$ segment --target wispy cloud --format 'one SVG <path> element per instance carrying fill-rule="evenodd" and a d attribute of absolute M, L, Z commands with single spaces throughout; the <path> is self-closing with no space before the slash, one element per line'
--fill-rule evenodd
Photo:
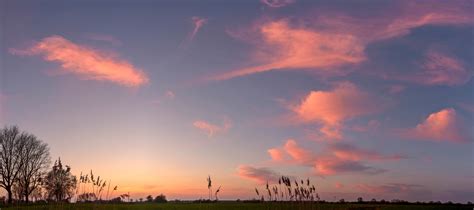
<path fill-rule="evenodd" d="M 202 120 L 196 120 L 193 124 L 194 127 L 201 130 L 206 133 L 207 133 L 208 137 L 212 137 L 216 135 L 216 134 L 223 133 L 227 132 L 231 127 L 232 126 L 231 122 L 227 119 L 226 118 L 222 126 L 220 125 L 213 124 L 209 122 Z"/>
<path fill-rule="evenodd" d="M 10 53 L 17 55 L 42 55 L 44 60 L 59 63 L 64 71 L 70 73 L 80 76 L 84 79 L 102 81 L 109 81 L 127 87 L 137 87 L 146 84 L 149 80 L 142 70 L 137 68 L 125 60 L 117 58 L 111 54 L 104 52 L 85 46 L 74 43 L 60 36 L 55 35 L 43 39 L 30 48 L 25 50 L 10 49 Z"/>
<path fill-rule="evenodd" d="M 270 169 L 266 168 L 262 168 L 254 167 L 246 165 L 239 165 L 237 175 L 242 178 L 253 180 L 259 184 L 263 184 L 267 182 L 273 183 L 277 182 L 281 175 Z"/>
<path fill-rule="evenodd" d="M 342 124 L 345 120 L 360 116 L 366 115 L 378 112 L 384 106 L 382 102 L 368 93 L 360 89 L 352 83 L 344 82 L 336 85 L 333 89 L 325 91 L 324 90 L 312 91 L 298 104 L 292 108 L 298 119 L 303 122 L 314 122 L 321 123 L 322 127 L 319 130 L 323 138 L 330 139 L 342 139 Z"/>
<path fill-rule="evenodd" d="M 457 113 L 453 108 L 446 108 L 431 114 L 423 121 L 414 128 L 404 131 L 403 134 L 405 137 L 418 139 L 425 140 L 437 141 L 460 142 L 467 142 L 472 141 L 472 135 L 469 130 L 466 126 L 464 121 Z"/>
<path fill-rule="evenodd" d="M 373 35 L 372 39 L 376 40 L 381 39 L 387 39 L 405 35 L 410 33 L 412 29 L 427 25 L 453 25 L 464 24 L 473 22 L 473 17 L 468 8 L 468 2 L 457 1 L 455 2 L 437 2 L 433 4 L 433 2 L 425 3 L 421 2 L 410 2 L 403 5 L 399 16 L 391 17 L 385 17 L 381 23 L 384 22 L 389 24 L 380 27 Z"/>
<path fill-rule="evenodd" d="M 263 64 L 245 68 L 239 69 L 210 78 L 213 80 L 223 80 L 246 75 L 274 70 L 312 69 L 325 74 L 337 74 L 336 70 L 330 68 L 348 64 L 358 63 L 365 60 L 364 47 L 359 43 L 357 39 L 351 35 L 320 32 L 312 30 L 308 28 L 291 26 L 289 20 L 284 19 L 266 23 L 259 28 L 259 32 L 262 40 L 257 47 L 259 49 L 255 54 L 254 59 Z"/>
<path fill-rule="evenodd" d="M 412 184 L 391 183 L 390 184 L 378 185 L 362 184 L 358 184 L 355 186 L 358 190 L 369 193 L 374 194 L 395 194 L 402 193 L 409 194 L 422 190 L 423 186 L 422 185 Z"/>
<path fill-rule="evenodd" d="M 387 155 L 379 154 L 381 153 L 375 151 L 362 149 L 358 148 L 353 145 L 345 143 L 338 143 L 330 145 L 330 150 L 334 155 L 340 159 L 345 160 L 359 161 L 360 160 L 370 160 L 374 161 L 381 160 L 399 160 L 407 157 L 405 157 L 401 155 Z"/>
<path fill-rule="evenodd" d="M 403 3 L 396 15 L 389 14 L 376 17 L 356 17 L 338 14 L 330 11 L 320 11 L 317 17 L 312 17 L 288 19 L 273 19 L 258 22 L 248 30 L 247 35 L 244 39 L 255 45 L 255 49 L 251 57 L 256 64 L 248 67 L 240 68 L 207 78 L 213 80 L 222 80 L 275 70 L 307 70 L 328 76 L 338 75 L 346 73 L 351 69 L 342 72 L 339 67 L 347 65 L 353 66 L 367 60 L 365 50 L 368 44 L 407 35 L 413 29 L 427 25 L 450 25 L 469 24 L 473 23 L 473 16 L 464 4 L 456 3 L 443 3 L 426 5 L 414 3 Z"/>
<path fill-rule="evenodd" d="M 459 60 L 455 58 L 436 51 L 430 50 L 427 54 L 422 66 L 423 71 L 418 75 L 413 78 L 416 82 L 427 85 L 448 85 L 446 86 L 462 85 L 468 82 L 472 76 L 472 72 L 467 69 L 463 63 Z"/>
<path fill-rule="evenodd" d="M 185 48 L 193 41 L 200 30 L 204 25 L 208 23 L 208 19 L 206 18 L 195 16 L 191 17 L 192 29 L 187 36 L 181 43 L 179 46 L 179 48 Z"/>
<path fill-rule="evenodd" d="M 262 3 L 269 7 L 276 8 L 284 7 L 291 4 L 296 2 L 296 0 L 260 0 Z"/>
<path fill-rule="evenodd" d="M 208 19 L 201 17 L 195 16 L 191 18 L 193 25 L 193 29 L 190 35 L 189 39 L 192 40 L 193 40 L 196 35 L 199 31 L 208 21 Z"/>

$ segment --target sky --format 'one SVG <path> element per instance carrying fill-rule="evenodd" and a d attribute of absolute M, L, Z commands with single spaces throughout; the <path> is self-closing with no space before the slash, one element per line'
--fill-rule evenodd
<path fill-rule="evenodd" d="M 163 193 L 172 199 L 190 199 L 207 198 L 207 175 L 212 176 L 214 187 L 221 186 L 220 199 L 255 199 L 255 187 L 263 189 L 266 182 L 275 183 L 281 175 L 313 180 L 322 199 L 330 201 L 362 198 L 466 202 L 474 199 L 474 126 L 473 1 L 340 1 L 266 0 L 221 1 L 123 0 L 115 1 L 0 0 L 0 126 L 17 125 L 23 130 L 34 134 L 49 145 L 52 159 L 60 158 L 77 175 L 91 171 L 119 186 L 116 195 L 130 192 L 132 199 Z"/>

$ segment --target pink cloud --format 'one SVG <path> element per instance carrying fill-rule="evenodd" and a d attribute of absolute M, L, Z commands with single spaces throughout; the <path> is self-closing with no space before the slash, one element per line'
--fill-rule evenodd
<path fill-rule="evenodd" d="M 193 40 L 196 35 L 199 31 L 208 21 L 206 18 L 198 17 L 199 16 L 195 16 L 191 18 L 192 22 L 194 27 L 190 35 L 189 40 Z"/>
<path fill-rule="evenodd" d="M 138 69 L 131 64 L 124 60 L 119 59 L 108 53 L 103 52 L 84 46 L 72 42 L 60 36 L 55 35 L 43 39 L 27 50 L 22 50 L 10 49 L 10 53 L 17 55 L 43 55 L 43 60 L 59 63 L 64 71 L 78 75 L 85 79 L 103 81 L 109 81 L 121 85 L 129 87 L 137 87 L 148 83 L 148 79 L 142 70 Z"/>
<path fill-rule="evenodd" d="M 285 144 L 281 147 L 277 148 L 272 148 L 268 150 L 268 152 L 272 160 L 276 162 L 281 162 L 290 161 L 296 163 L 306 163 L 311 162 L 312 156 L 311 152 L 301 147 L 297 144 L 295 140 L 291 139 L 288 139 Z"/>
<path fill-rule="evenodd" d="M 252 180 L 258 183 L 259 184 L 263 184 L 269 182 L 271 182 L 276 183 L 281 176 L 277 173 L 267 168 L 258 168 L 246 165 L 239 165 L 237 175 L 242 178 Z"/>
<path fill-rule="evenodd" d="M 332 144 L 330 147 L 330 151 L 338 158 L 342 160 L 358 161 L 361 160 L 370 160 L 374 161 L 379 160 L 399 160 L 406 157 L 399 155 L 383 155 L 375 151 L 361 149 L 349 144 L 345 144 L 339 143 L 337 144 Z"/>
<path fill-rule="evenodd" d="M 273 152 L 269 152 L 269 153 L 273 161 L 282 163 L 298 165 L 312 168 L 313 172 L 317 175 L 322 176 L 330 176 L 348 173 L 378 174 L 387 171 L 385 170 L 368 166 L 363 162 L 368 161 L 388 161 L 399 160 L 406 157 L 399 155 L 384 155 L 374 151 L 361 149 L 349 144 L 332 144 L 319 154 L 316 154 L 298 145 L 295 140 L 289 139 L 282 147 L 269 149 Z"/>
<path fill-rule="evenodd" d="M 464 124 L 464 121 L 457 115 L 456 111 L 452 108 L 446 108 L 431 114 L 422 122 L 412 129 L 408 129 L 404 134 L 406 136 L 412 138 L 425 140 L 438 141 L 461 142 L 467 142 L 473 139 L 470 136 L 469 131 Z"/>
<path fill-rule="evenodd" d="M 284 146 L 284 149 L 287 154 L 294 160 L 298 162 L 302 162 L 303 163 L 308 161 L 311 159 L 311 155 L 310 152 L 298 146 L 295 140 L 291 139 L 289 139 Z"/>
<path fill-rule="evenodd" d="M 217 125 L 201 120 L 196 120 L 193 124 L 194 127 L 201 130 L 206 133 L 207 133 L 208 136 L 211 137 L 215 136 L 217 134 L 227 132 L 231 127 L 232 126 L 230 121 L 226 119 L 223 124 L 222 126 Z"/>
<path fill-rule="evenodd" d="M 358 87 L 351 83 L 347 82 L 343 82 L 336 85 L 332 90 L 324 91 L 312 91 L 297 105 L 292 108 L 298 119 L 303 122 L 317 122 L 322 124 L 320 131 L 324 138 L 331 139 L 342 139 L 342 124 L 345 120 L 360 116 L 366 115 L 378 112 L 384 105 L 368 93 L 359 89 Z"/>
<path fill-rule="evenodd" d="M 340 189 L 344 188 L 344 185 L 341 183 L 337 182 L 336 184 L 335 182 L 335 188 Z"/>
<path fill-rule="evenodd" d="M 341 72 L 341 66 L 353 66 L 367 60 L 365 49 L 368 44 L 379 41 L 407 35 L 413 29 L 427 25 L 453 25 L 472 24 L 474 19 L 467 6 L 457 2 L 453 3 L 449 2 L 426 5 L 422 3 L 403 3 L 394 15 L 389 13 L 378 17 L 354 17 L 338 14 L 331 11 L 318 11 L 316 17 L 312 17 L 288 19 L 278 19 L 259 21 L 244 33 L 228 33 L 235 37 L 249 42 L 256 47 L 251 56 L 254 64 L 247 67 L 239 68 L 207 78 L 213 80 L 222 80 L 275 70 L 309 70 L 325 76 L 342 75 L 352 70 L 350 68 Z"/>
<path fill-rule="evenodd" d="M 270 148 L 272 149 L 268 149 L 267 152 L 268 152 L 270 156 L 273 161 L 283 161 L 284 157 L 283 151 L 281 149 L 275 148 Z"/>
<path fill-rule="evenodd" d="M 273 21 L 265 23 L 259 27 L 258 31 L 261 36 L 261 40 L 258 45 L 258 50 L 254 55 L 254 59 L 261 64 L 236 70 L 210 78 L 213 80 L 224 80 L 237 77 L 274 70 L 310 69 L 326 73 L 340 74 L 332 67 L 339 67 L 343 65 L 358 63 L 365 60 L 364 47 L 356 38 L 351 35 L 330 33 L 315 31 L 302 26 L 300 27 L 291 26 L 289 20 L 284 20 Z"/>
<path fill-rule="evenodd" d="M 288 5 L 296 2 L 296 0 L 261 0 L 261 2 L 269 7 L 277 8 L 282 7 L 284 7 Z"/>

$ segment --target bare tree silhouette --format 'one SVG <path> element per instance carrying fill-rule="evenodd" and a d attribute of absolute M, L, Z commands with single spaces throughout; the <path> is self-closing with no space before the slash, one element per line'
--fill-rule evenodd
<path fill-rule="evenodd" d="M 18 185 L 22 191 L 21 193 L 27 204 L 29 202 L 29 198 L 32 192 L 38 188 L 41 184 L 42 179 L 46 173 L 46 171 L 49 166 L 51 161 L 49 154 L 49 149 L 46 143 L 44 143 L 35 136 L 30 134 L 25 134 L 23 139 L 24 143 L 23 149 L 20 155 L 22 166 L 19 171 Z"/>
<path fill-rule="evenodd" d="M 22 150 L 23 151 L 25 134 L 21 133 L 20 132 L 17 126 L 12 126 L 10 127 L 6 127 L 0 130 L 0 187 L 5 189 L 7 193 L 8 199 L 8 203 L 11 204 L 12 202 L 12 188 L 17 180 L 20 173 L 20 168 L 22 167 L 23 163 L 20 155 Z"/>

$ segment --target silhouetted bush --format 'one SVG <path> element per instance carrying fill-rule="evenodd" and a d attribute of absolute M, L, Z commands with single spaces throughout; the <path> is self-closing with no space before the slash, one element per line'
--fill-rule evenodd
<path fill-rule="evenodd" d="M 166 203 L 167 201 L 166 196 L 163 194 L 159 194 L 161 195 L 156 196 L 154 200 L 154 202 L 159 203 Z"/>

